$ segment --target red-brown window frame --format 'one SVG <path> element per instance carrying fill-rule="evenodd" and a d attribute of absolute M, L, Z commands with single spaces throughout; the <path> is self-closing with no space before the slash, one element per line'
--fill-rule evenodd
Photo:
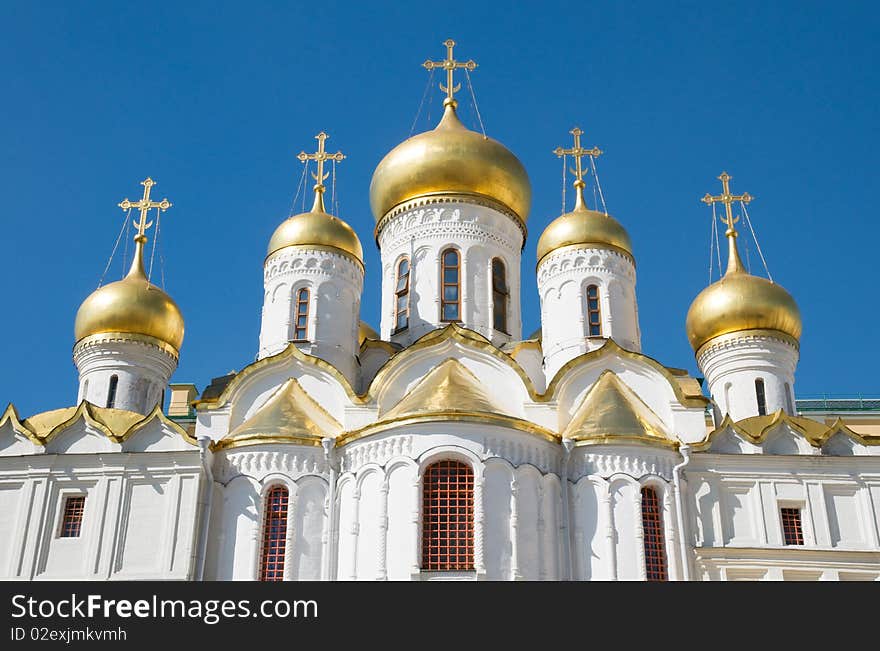
<path fill-rule="evenodd" d="M 73 538 L 81 536 L 81 532 L 86 496 L 84 495 L 67 495 L 64 500 L 62 516 L 59 532 L 59 537 L 66 538 Z"/>
<path fill-rule="evenodd" d="M 432 464 L 424 470 L 423 486 L 422 569 L 428 571 L 468 571 L 474 569 L 474 472 L 469 464 L 453 460 L 443 460 Z"/>
<path fill-rule="evenodd" d="M 586 287 L 585 295 L 585 300 L 587 320 L 587 330 L 588 336 L 602 336 L 601 303 L 601 294 L 598 284 L 591 284 Z M 596 314 L 596 324 L 592 323 L 592 315 Z M 590 296 L 590 290 L 595 290 L 595 298 Z M 595 308 L 592 308 L 590 304 L 592 300 L 595 300 Z M 593 325 L 597 326 L 597 333 L 593 332 Z"/>
<path fill-rule="evenodd" d="M 443 322 L 461 322 L 461 252 L 454 248 L 446 248 L 441 253 L 440 259 L 441 263 L 440 268 L 441 272 L 440 281 L 440 320 Z M 456 301 L 447 300 L 445 297 L 447 286 L 456 286 Z M 446 305 L 455 305 L 456 318 L 445 318 Z M 457 279 L 454 283 L 446 281 L 446 273 L 447 269 L 455 269 Z M 448 266 L 446 262 L 447 253 L 454 253 L 456 257 L 456 264 L 453 266 Z"/>
<path fill-rule="evenodd" d="M 411 265 L 408 256 L 402 256 L 397 264 L 395 281 L 394 332 L 400 332 L 408 329 L 409 319 L 409 300 L 411 269 Z M 400 300 L 405 297 L 406 302 L 406 306 L 403 311 L 403 315 L 405 319 L 404 325 L 400 325 L 401 314 L 400 305 Z M 401 288 L 400 286 L 401 276 L 401 267 L 405 264 L 407 265 L 405 285 Z"/>
<path fill-rule="evenodd" d="M 781 507 L 780 513 L 783 535 L 783 544 L 789 546 L 804 546 L 804 541 L 801 513 L 801 509 L 797 507 Z"/>
<path fill-rule="evenodd" d="M 296 291 L 296 296 L 294 314 L 294 332 L 293 341 L 308 341 L 308 326 L 309 312 L 310 292 L 308 288 L 301 288 Z M 300 317 L 305 317 L 305 326 L 299 326 Z"/>
<path fill-rule="evenodd" d="M 508 327 L 509 288 L 507 282 L 506 266 L 504 262 L 501 258 L 496 257 L 492 259 L 491 268 L 492 295 L 493 313 L 493 328 L 505 334 L 509 334 Z M 501 317 L 501 327 L 499 327 L 498 320 L 499 313 Z M 500 284 L 497 272 L 500 268 Z"/>
<path fill-rule="evenodd" d="M 668 576 L 664 534 L 660 501 L 656 490 L 648 485 L 641 489 L 641 504 L 646 581 L 668 581 Z"/>
<path fill-rule="evenodd" d="M 267 492 L 264 503 L 263 531 L 261 537 L 260 576 L 259 581 L 283 581 L 286 556 L 287 527 L 289 500 L 289 492 L 287 487 L 279 484 L 273 487 Z"/>

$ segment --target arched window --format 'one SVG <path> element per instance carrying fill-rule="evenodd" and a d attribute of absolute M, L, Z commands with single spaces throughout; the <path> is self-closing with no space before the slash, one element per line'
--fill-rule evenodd
<path fill-rule="evenodd" d="M 586 292 L 587 314 L 588 330 L 589 336 L 602 336 L 600 305 L 599 304 L 599 289 L 597 285 L 588 285 Z"/>
<path fill-rule="evenodd" d="M 408 328 L 409 316 L 410 265 L 408 257 L 402 257 L 398 263 L 396 284 L 395 291 L 396 300 L 395 307 L 395 332 L 399 332 Z"/>
<path fill-rule="evenodd" d="M 755 386 L 758 414 L 762 416 L 767 414 L 766 402 L 765 385 L 763 379 L 759 378 L 755 380 Z"/>
<path fill-rule="evenodd" d="M 83 383 L 81 401 L 86 400 L 88 400 L 88 391 L 89 381 L 87 378 Z"/>
<path fill-rule="evenodd" d="M 643 487 L 641 491 L 642 524 L 643 528 L 646 576 L 647 581 L 667 581 L 666 558 L 660 504 L 657 493 L 652 487 Z"/>
<path fill-rule="evenodd" d="M 441 304 L 441 321 L 460 321 L 460 262 L 458 250 L 448 249 L 441 254 L 442 277 Z"/>
<path fill-rule="evenodd" d="M 107 402 L 106 406 L 109 408 L 113 408 L 115 405 L 118 383 L 118 375 L 112 375 L 109 382 Z"/>
<path fill-rule="evenodd" d="M 298 290 L 296 294 L 295 313 L 295 318 L 294 341 L 308 341 L 309 289 L 303 288 Z"/>
<path fill-rule="evenodd" d="M 474 566 L 474 480 L 472 468 L 465 463 L 449 460 L 433 463 L 425 470 L 423 492 L 423 517 L 422 568 L 426 570 L 472 570 Z"/>
<path fill-rule="evenodd" d="M 499 258 L 492 259 L 492 288 L 493 310 L 493 319 L 494 329 L 502 332 L 508 335 L 507 322 L 507 309 L 509 292 L 506 281 L 506 270 L 503 261 Z"/>
<path fill-rule="evenodd" d="M 262 543 L 262 551 L 260 565 L 260 581 L 283 581 L 286 546 L 286 537 L 289 494 L 285 486 L 278 485 L 272 488 L 266 496 Z"/>

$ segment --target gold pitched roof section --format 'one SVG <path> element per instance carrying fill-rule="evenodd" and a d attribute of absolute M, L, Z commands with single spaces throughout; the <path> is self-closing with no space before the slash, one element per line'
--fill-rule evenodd
<path fill-rule="evenodd" d="M 839 432 L 863 445 L 880 445 L 880 436 L 855 432 L 840 418 L 829 426 L 806 417 L 789 415 L 781 409 L 773 413 L 762 416 L 756 416 L 734 421 L 727 415 L 716 429 L 709 433 L 703 441 L 693 446 L 695 450 L 709 450 L 714 439 L 729 429 L 752 444 L 759 445 L 763 444 L 769 434 L 779 425 L 786 424 L 795 432 L 800 434 L 814 447 L 822 447 L 831 437 Z"/>
<path fill-rule="evenodd" d="M 39 445 L 46 445 L 59 434 L 80 420 L 100 431 L 115 443 L 121 443 L 134 433 L 157 418 L 164 424 L 181 435 L 190 445 L 197 445 L 196 439 L 187 433 L 185 429 L 171 420 L 163 413 L 161 404 L 157 404 L 151 412 L 145 415 L 127 410 L 100 407 L 84 400 L 79 405 L 38 413 L 23 420 L 19 419 L 14 407 L 11 403 L 0 417 L 0 427 L 9 419 L 14 429 Z"/>
<path fill-rule="evenodd" d="M 506 412 L 486 392 L 477 377 L 456 359 L 449 358 L 432 370 L 392 408 L 381 416 L 383 420 L 396 419 L 428 413 L 485 413 L 500 414 Z"/>
<path fill-rule="evenodd" d="M 675 446 L 676 442 L 668 436 L 660 418 L 613 372 L 605 370 L 583 399 L 563 433 L 563 437 L 590 444 L 608 443 L 639 442 Z"/>
<path fill-rule="evenodd" d="M 272 442 L 277 443 L 286 442 L 310 445 L 320 445 L 321 439 L 325 437 L 334 438 L 342 432 L 342 426 L 313 399 L 294 378 L 289 378 L 258 411 L 220 440 L 215 446 L 218 449 L 234 446 Z"/>

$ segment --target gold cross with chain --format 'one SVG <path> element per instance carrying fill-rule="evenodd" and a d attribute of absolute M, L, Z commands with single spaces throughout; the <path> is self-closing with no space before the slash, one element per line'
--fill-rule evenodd
<path fill-rule="evenodd" d="M 317 182 L 314 188 L 316 192 L 322 193 L 324 189 L 323 181 L 329 176 L 329 172 L 324 174 L 324 161 L 328 160 L 337 161 L 343 160 L 345 156 L 340 150 L 333 154 L 325 152 L 325 141 L 330 137 L 323 131 L 314 137 L 318 140 L 318 151 L 312 154 L 307 154 L 304 150 L 297 155 L 298 160 L 305 163 L 309 160 L 313 160 L 317 162 L 317 173 L 312 173 L 313 177 Z"/>
<path fill-rule="evenodd" d="M 581 207 L 585 207 L 583 196 L 583 189 L 586 185 L 583 179 L 582 159 L 585 155 L 596 159 L 603 153 L 599 148 L 594 146 L 592 149 L 587 149 L 581 146 L 580 136 L 584 134 L 580 128 L 576 127 L 569 132 L 573 135 L 574 145 L 572 148 L 566 148 L 558 147 L 553 151 L 559 158 L 568 155 L 574 156 L 576 163 L 576 169 L 570 169 L 571 173 L 575 174 L 576 178 L 574 185 L 577 191 L 575 208 Z"/>
<path fill-rule="evenodd" d="M 733 195 L 730 193 L 729 182 L 732 177 L 724 171 L 718 178 L 722 183 L 722 194 L 713 196 L 708 193 L 700 200 L 708 205 L 718 202 L 725 204 L 726 216 L 719 217 L 727 226 L 727 235 L 735 232 L 734 225 L 739 221 L 739 217 L 733 218 L 732 205 L 736 200 L 747 204 L 754 198 L 746 192 L 740 195 Z"/>
<path fill-rule="evenodd" d="M 143 198 L 137 202 L 132 202 L 127 198 L 117 205 L 124 210 L 136 209 L 140 211 L 140 216 L 139 220 L 134 220 L 132 224 L 138 228 L 138 233 L 134 239 L 146 241 L 145 231 L 152 226 L 153 222 L 148 222 L 147 217 L 149 210 L 156 208 L 164 212 L 173 205 L 166 198 L 159 202 L 151 201 L 150 198 L 151 189 L 156 183 L 149 177 L 140 183 L 144 186 L 144 191 Z"/>
<path fill-rule="evenodd" d="M 447 49 L 447 58 L 442 61 L 437 61 L 427 60 L 422 64 L 428 71 L 440 68 L 447 70 L 447 83 L 445 87 L 441 82 L 439 85 L 440 89 L 447 93 L 447 97 L 444 101 L 444 105 L 449 104 L 454 104 L 454 94 L 460 90 L 462 84 L 453 85 L 453 75 L 455 69 L 465 69 L 472 72 L 478 65 L 472 60 L 464 62 L 456 61 L 453 56 L 453 49 L 456 44 L 453 39 L 447 39 L 443 44 Z"/>

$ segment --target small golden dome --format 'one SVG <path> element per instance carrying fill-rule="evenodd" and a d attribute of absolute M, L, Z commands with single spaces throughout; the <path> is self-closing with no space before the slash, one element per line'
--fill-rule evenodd
<path fill-rule="evenodd" d="M 565 246 L 576 245 L 595 245 L 602 248 L 611 248 L 622 251 L 629 256 L 633 257 L 631 240 L 625 228 L 610 215 L 587 209 L 579 200 L 575 210 L 558 217 L 547 226 L 538 241 L 537 254 L 539 264 L 546 255 Z"/>
<path fill-rule="evenodd" d="M 414 199 L 436 195 L 456 194 L 483 197 L 498 203 L 516 215 L 524 226 L 527 219 L 531 200 L 531 186 L 525 169 L 517 157 L 499 142 L 468 129 L 462 124 L 455 113 L 455 100 L 446 100 L 443 118 L 435 129 L 413 136 L 397 146 L 383 158 L 374 172 L 370 187 L 370 204 L 377 223 L 395 206 Z"/>
<path fill-rule="evenodd" d="M 781 286 L 769 280 L 749 274 L 742 265 L 735 243 L 736 231 L 728 231 L 729 245 L 729 258 L 727 271 L 723 277 L 700 292 L 689 308 L 686 319 L 686 331 L 693 349 L 697 351 L 710 340 L 721 335 L 748 330 L 775 330 L 798 340 L 802 331 L 802 321 L 798 307 L 792 296 Z"/>
<path fill-rule="evenodd" d="M 121 280 L 104 285 L 87 297 L 78 310 L 75 322 L 75 338 L 77 342 L 88 336 L 104 333 L 127 333 L 148 336 L 160 340 L 179 352 L 184 336 L 184 321 L 179 308 L 169 295 L 148 281 L 143 269 L 143 245 L 146 240 L 145 236 L 137 236 L 135 256 L 128 274 Z"/>
<path fill-rule="evenodd" d="M 322 197 L 323 185 L 320 190 L 316 189 L 315 201 L 311 211 L 290 217 L 278 226 L 270 239 L 267 255 L 289 246 L 300 246 L 307 245 L 332 247 L 355 258 L 363 265 L 363 252 L 359 238 L 352 228 L 342 220 L 329 214 L 325 211 Z"/>

